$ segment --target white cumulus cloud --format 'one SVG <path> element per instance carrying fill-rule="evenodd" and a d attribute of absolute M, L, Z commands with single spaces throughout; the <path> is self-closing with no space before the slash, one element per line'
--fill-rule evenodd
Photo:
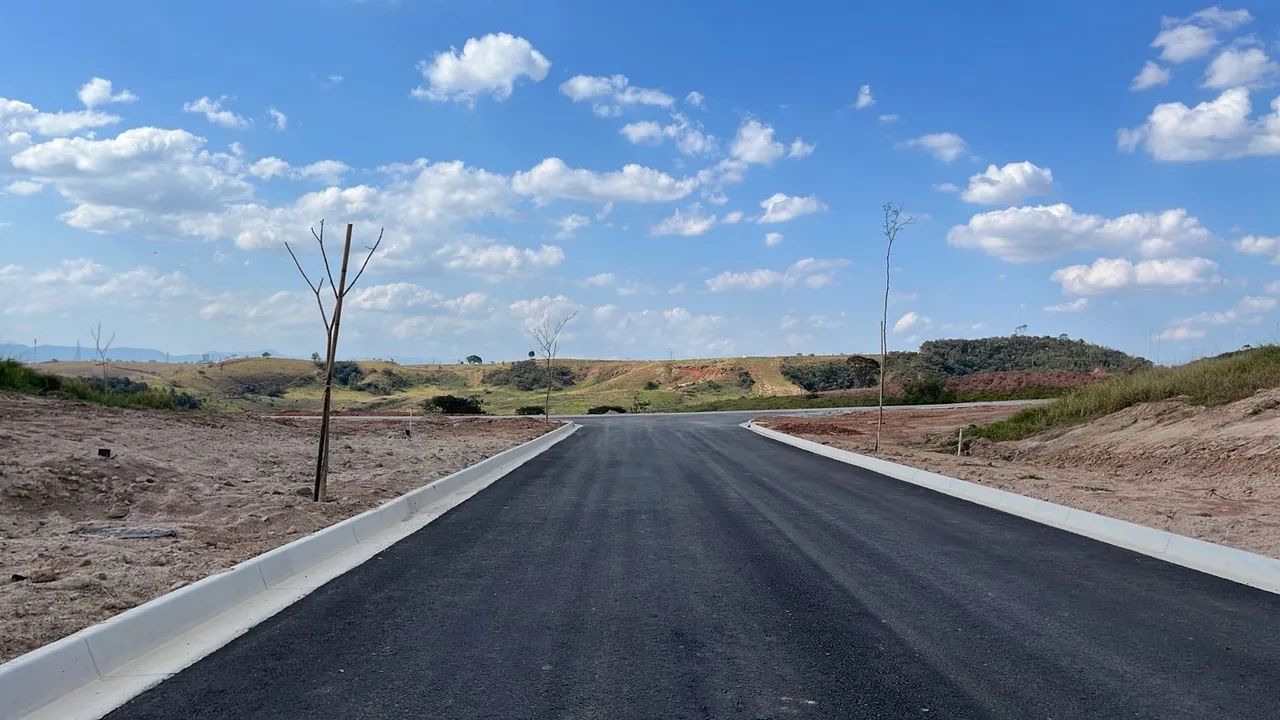
<path fill-rule="evenodd" d="M 784 270 L 760 269 L 744 271 L 726 271 L 704 281 L 710 292 L 721 292 L 739 290 L 760 290 L 776 287 L 790 287 L 801 283 L 814 289 L 828 286 L 834 282 L 835 271 L 850 264 L 847 259 L 828 259 L 804 258 L 794 263 Z"/>
<path fill-rule="evenodd" d="M 1219 43 L 1219 33 L 1232 30 L 1253 20 L 1248 10 L 1225 10 L 1218 6 L 1212 6 L 1184 18 L 1162 17 L 1162 30 L 1152 42 L 1151 47 L 1159 49 L 1163 60 L 1174 63 L 1180 63 L 1207 55 Z"/>
<path fill-rule="evenodd" d="M 1235 243 L 1235 247 L 1239 252 L 1250 255 L 1268 257 L 1272 264 L 1280 265 L 1280 237 L 1268 236 L 1249 235 L 1242 238 Z"/>
<path fill-rule="evenodd" d="M 703 215 L 700 203 L 694 203 L 685 210 L 677 209 L 672 215 L 662 220 L 651 228 L 650 234 L 656 236 L 678 236 L 691 237 L 703 235 L 711 229 L 716 223 L 717 219 L 715 215 Z"/>
<path fill-rule="evenodd" d="M 1073 295 L 1093 295 L 1133 287 L 1170 287 L 1202 285 L 1221 282 L 1218 263 L 1201 257 L 1151 259 L 1135 262 L 1122 258 L 1099 258 L 1089 265 L 1075 265 L 1059 269 L 1052 274 L 1051 280 L 1061 285 L 1064 292 Z"/>
<path fill-rule="evenodd" d="M 1255 118 L 1251 117 L 1252 109 L 1249 90 L 1241 86 L 1223 91 L 1218 98 L 1189 107 L 1179 101 L 1156 105 L 1142 126 L 1117 132 L 1117 145 L 1122 151 L 1131 152 L 1141 146 L 1155 159 L 1163 161 L 1198 161 L 1258 155 L 1280 155 L 1280 96 L 1271 101 L 1271 113 Z"/>
<path fill-rule="evenodd" d="M 93 77 L 79 89 L 78 96 L 84 106 L 90 109 L 100 105 L 114 103 L 129 103 L 137 100 L 138 96 L 128 90 L 123 90 L 115 92 L 111 81 L 100 77 Z"/>
<path fill-rule="evenodd" d="M 1203 83 L 1205 88 L 1222 89 L 1240 87 L 1258 88 L 1273 84 L 1280 73 L 1280 64 L 1269 58 L 1262 49 L 1255 47 L 1227 48 L 1214 58 L 1206 70 Z"/>
<path fill-rule="evenodd" d="M 666 202 L 680 199 L 691 193 L 697 186 L 697 180 L 692 178 L 677 179 L 660 171 L 635 164 L 628 164 L 618 171 L 599 173 L 584 169 L 570 168 L 561 159 L 553 157 L 544 160 L 530 170 L 516 173 L 512 179 L 512 186 L 518 194 L 534 197 L 541 201 L 565 199 L 604 203 L 611 202 L 632 202 L 641 203 Z"/>
<path fill-rule="evenodd" d="M 978 250 L 1010 262 L 1027 262 L 1047 259 L 1073 251 L 1100 250 L 1139 254 L 1144 257 L 1170 256 L 1207 244 L 1215 237 L 1199 220 L 1181 208 L 1155 213 L 1137 213 L 1111 218 L 1077 212 L 1066 203 L 1046 206 L 1015 207 L 974 215 L 967 224 L 951 227 L 946 240 L 953 246 Z"/>
<path fill-rule="evenodd" d="M 1171 81 L 1171 72 L 1167 69 L 1152 61 L 1147 61 L 1139 72 L 1131 81 L 1130 88 L 1134 92 L 1154 87 L 1166 85 Z"/>
<path fill-rule="evenodd" d="M 1046 194 L 1053 188 L 1053 178 L 1051 170 L 1039 167 L 1028 161 L 1007 164 L 1002 167 L 991 165 L 983 172 L 970 177 L 968 186 L 961 194 L 961 199 L 969 203 L 994 205 L 999 204 L 1018 204 L 1028 197 Z"/>
<path fill-rule="evenodd" d="M 777 223 L 789 221 L 798 217 L 826 210 L 827 206 L 815 196 L 789 196 L 782 193 L 777 193 L 761 201 L 760 205 L 764 210 L 764 214 L 759 218 L 758 223 Z"/>
<path fill-rule="evenodd" d="M 576 75 L 563 82 L 560 86 L 559 91 L 574 102 L 592 102 L 594 112 L 598 115 L 608 117 L 620 114 L 624 106 L 641 105 L 663 107 L 670 107 L 675 101 L 673 97 L 659 90 L 634 86 L 625 75 L 617 74 L 610 76 L 598 76 Z"/>
<path fill-rule="evenodd" d="M 876 103 L 872 91 L 871 86 L 867 84 L 863 84 L 859 89 L 855 103 L 855 108 L 860 110 L 872 107 Z"/>
<path fill-rule="evenodd" d="M 201 114 L 211 123 L 229 129 L 243 129 L 249 127 L 250 121 L 232 111 L 223 107 L 222 103 L 227 98 L 212 99 L 206 96 L 202 96 L 196 100 L 185 103 L 182 108 L 184 112 Z"/>
<path fill-rule="evenodd" d="M 923 135 L 905 142 L 905 146 L 924 150 L 942 162 L 949 163 L 968 154 L 968 146 L 966 141 L 957 134 L 949 132 L 942 132 Z"/>
<path fill-rule="evenodd" d="M 503 32 L 487 34 L 479 38 L 468 38 L 460 52 L 455 48 L 439 53 L 430 61 L 421 61 L 417 66 L 427 84 L 412 89 L 411 96 L 436 101 L 456 101 L 473 105 L 478 97 L 488 95 L 501 102 L 510 96 L 518 79 L 524 76 L 535 82 L 544 80 L 552 63 L 526 39 Z"/>

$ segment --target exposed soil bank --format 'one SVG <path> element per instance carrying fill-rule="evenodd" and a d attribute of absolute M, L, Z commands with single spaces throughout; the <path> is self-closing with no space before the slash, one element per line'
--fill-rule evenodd
<path fill-rule="evenodd" d="M 315 422 L 258 420 L 239 416 L 122 410 L 0 393 L 0 661 L 12 658 L 176 588 L 373 507 L 424 484 L 545 433 L 554 426 L 527 419 L 415 419 L 412 439 L 405 436 L 406 420 L 336 423 L 331 440 L 330 502 L 310 501 L 318 428 Z M 174 534 L 156 539 L 116 539 L 85 531 L 122 527 L 158 527 Z M 97 457 L 99 447 L 112 449 L 112 459 Z"/>

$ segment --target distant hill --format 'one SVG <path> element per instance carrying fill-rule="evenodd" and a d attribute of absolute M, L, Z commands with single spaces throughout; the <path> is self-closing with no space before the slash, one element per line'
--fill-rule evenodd
<path fill-rule="evenodd" d="M 122 362 L 164 362 L 183 363 L 200 362 L 206 358 L 206 354 L 168 354 L 157 349 L 126 347 L 112 347 L 108 353 L 109 359 Z M 40 344 L 35 350 L 35 362 L 46 362 L 52 360 L 63 362 L 79 360 L 88 361 L 96 358 L 95 351 L 92 345 L 82 346 L 78 349 L 74 346 L 48 345 Z M 26 362 L 31 362 L 33 357 L 33 345 L 2 341 L 0 345 L 0 358 L 12 358 Z M 245 352 L 211 351 L 207 353 L 207 360 L 218 361 L 234 356 L 243 356 L 251 353 Z M 258 351 L 252 355 L 261 355 L 262 351 Z"/>
<path fill-rule="evenodd" d="M 553 412 L 580 413 L 597 406 L 617 406 L 634 410 L 671 411 L 699 408 L 803 407 L 863 404 L 874 399 L 879 378 L 876 355 L 757 357 L 634 361 L 567 359 L 556 361 Z M 958 399 L 985 400 L 1056 396 L 1069 389 L 1097 381 L 1098 376 L 1150 367 L 1149 361 L 1096 345 L 1060 338 L 1006 337 L 975 340 L 938 340 L 926 342 L 918 352 L 894 352 L 890 357 L 886 396 L 898 397 L 909 382 L 942 374 Z M 489 413 L 506 413 L 542 402 L 545 369 L 540 363 L 412 364 L 373 360 L 341 363 L 334 400 L 339 409 L 370 412 L 419 412 L 424 401 L 436 395 L 475 397 Z M 208 408 L 279 412 L 314 412 L 319 406 L 323 383 L 321 370 L 310 360 L 250 357 L 208 363 L 118 362 L 109 367 L 109 373 L 200 397 Z M 96 375 L 102 372 L 82 350 L 83 362 L 43 363 L 40 369 L 65 375 Z"/>

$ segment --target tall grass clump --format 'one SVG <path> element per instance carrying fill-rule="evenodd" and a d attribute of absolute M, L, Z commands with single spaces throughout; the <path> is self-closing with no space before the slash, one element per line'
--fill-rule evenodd
<path fill-rule="evenodd" d="M 188 394 L 161 390 L 121 378 L 113 378 L 109 380 L 69 378 L 40 372 L 32 369 L 15 360 L 2 360 L 0 364 L 0 389 L 24 394 L 61 397 L 114 407 L 148 408 L 168 410 L 183 409 L 199 409 L 200 403 L 198 399 Z"/>
<path fill-rule="evenodd" d="M 968 437 L 983 437 L 998 441 L 1022 439 L 1052 429 L 1080 424 L 1140 403 L 1182 398 L 1195 405 L 1212 406 L 1241 400 L 1264 388 L 1280 387 L 1280 346 L 1269 345 L 1208 358 L 1169 368 L 1158 368 L 1114 377 L 1076 390 L 1048 404 L 1023 410 L 1004 420 L 965 432 Z"/>

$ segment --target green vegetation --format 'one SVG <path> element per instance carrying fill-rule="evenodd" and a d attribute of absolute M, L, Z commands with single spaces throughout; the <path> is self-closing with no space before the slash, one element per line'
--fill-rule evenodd
<path fill-rule="evenodd" d="M 514 410 L 516 415 L 527 416 L 543 415 L 544 408 L 539 405 L 527 405 L 518 407 Z"/>
<path fill-rule="evenodd" d="M 736 410 L 746 411 L 753 410 L 873 407 L 879 402 L 876 394 L 807 394 L 764 397 L 745 397 L 724 399 L 675 408 L 676 411 L 694 412 Z M 1006 390 L 946 391 L 945 399 L 938 401 L 920 395 L 913 401 L 908 401 L 905 396 L 885 396 L 885 406 L 971 402 L 991 402 L 1013 400 L 1044 399 L 1058 396 L 1070 391 L 1066 389 L 1038 388 L 1019 388 Z"/>
<path fill-rule="evenodd" d="M 861 356 L 851 356 L 842 360 L 784 360 L 779 368 L 783 377 L 810 392 L 867 388 L 876 385 L 879 372 L 879 361 Z"/>
<path fill-rule="evenodd" d="M 423 404 L 424 411 L 430 413 L 452 414 L 456 415 L 467 414 L 484 414 L 482 402 L 474 397 L 461 397 L 450 395 L 439 395 L 426 400 Z"/>
<path fill-rule="evenodd" d="M 1021 370 L 1068 370 L 1087 373 L 1099 368 L 1111 373 L 1125 373 L 1152 368 L 1152 362 L 1116 350 L 1078 340 L 1071 340 L 1064 337 L 1009 336 L 978 339 L 934 340 L 924 342 L 913 358 L 907 358 L 905 353 L 898 357 L 890 357 L 890 370 L 907 370 L 913 366 L 925 372 L 933 371 L 947 376 L 959 376 L 977 372 Z M 894 367 L 897 359 L 903 367 Z"/>
<path fill-rule="evenodd" d="M 903 382 L 902 402 L 909 405 L 922 404 L 940 404 L 952 402 L 955 396 L 954 392 L 947 388 L 945 380 L 939 376 L 927 376 Z"/>
<path fill-rule="evenodd" d="M 1 360 L 0 365 L 0 390 L 7 390 L 25 394 L 60 397 L 116 407 L 140 407 L 169 410 L 191 410 L 200 408 L 200 400 L 189 394 L 155 389 L 144 383 L 133 381 L 127 378 L 69 378 L 35 371 L 14 360 Z"/>
<path fill-rule="evenodd" d="M 550 377 L 553 388 L 562 388 L 574 385 L 575 377 L 572 369 L 564 365 L 554 365 L 549 368 L 530 359 L 513 363 L 508 367 L 492 370 L 483 376 L 484 384 L 496 386 L 507 386 L 524 391 L 529 391 L 546 388 Z"/>
<path fill-rule="evenodd" d="M 1052 403 L 1023 410 L 1002 421 L 966 432 L 969 437 L 982 437 L 998 441 L 1022 439 L 1056 428 L 1077 425 L 1140 403 L 1182 398 L 1193 404 L 1207 406 L 1223 404 L 1243 399 L 1264 388 L 1280 387 L 1280 346 L 1266 346 L 1199 360 L 1173 368 L 1158 368 L 1128 375 L 1119 375 L 1073 391 Z"/>

